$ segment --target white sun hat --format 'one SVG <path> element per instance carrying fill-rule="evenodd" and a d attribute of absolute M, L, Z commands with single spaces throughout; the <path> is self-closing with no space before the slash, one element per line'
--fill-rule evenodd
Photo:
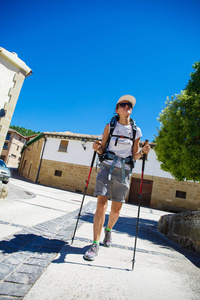
<path fill-rule="evenodd" d="M 125 100 L 126 100 L 131 103 L 132 103 L 133 106 L 133 108 L 136 103 L 136 99 L 131 95 L 124 95 L 120 97 L 117 103 L 117 104 Z"/>

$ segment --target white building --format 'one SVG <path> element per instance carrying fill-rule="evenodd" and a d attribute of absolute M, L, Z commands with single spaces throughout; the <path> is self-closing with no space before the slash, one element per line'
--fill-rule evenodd
<path fill-rule="evenodd" d="M 52 133 L 46 132 L 40 134 L 27 143 L 27 147 L 23 149 L 22 157 L 19 168 L 19 173 L 35 182 L 64 189 L 83 192 L 89 172 L 93 153 L 92 144 L 99 136 L 72 133 L 68 131 L 63 133 L 53 132 Z M 155 144 L 150 142 L 151 149 L 149 154 L 145 163 L 145 168 L 143 186 L 142 205 L 150 207 L 175 211 L 190 209 L 191 210 L 200 210 L 200 184 L 192 182 L 177 182 L 169 173 L 162 171 L 154 150 Z M 137 205 L 138 201 L 142 164 L 142 160 L 137 160 L 136 164 L 131 177 L 130 191 L 126 201 Z M 93 195 L 96 178 L 95 167 L 93 169 L 87 193 Z M 82 145 L 83 139 L 85 140 L 85 151 Z"/>
<path fill-rule="evenodd" d="M 0 48 L 0 154 L 2 151 L 5 140 L 16 105 L 25 77 L 29 76 L 32 72 L 30 68 L 20 59 L 18 57 L 16 53 L 12 53 L 1 47 Z"/>

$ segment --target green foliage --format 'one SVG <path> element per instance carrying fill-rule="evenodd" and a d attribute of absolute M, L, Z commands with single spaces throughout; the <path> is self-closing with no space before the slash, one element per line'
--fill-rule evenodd
<path fill-rule="evenodd" d="M 198 89 L 198 85 L 200 82 L 200 63 L 196 63 L 193 67 L 195 66 L 196 73 L 192 73 L 191 78 L 187 86 L 188 89 L 185 90 L 178 95 L 167 100 L 165 109 L 160 114 L 159 120 L 161 124 L 161 126 L 155 139 L 157 144 L 155 149 L 158 159 L 161 163 L 161 168 L 170 173 L 179 181 L 187 180 L 200 181 L 200 92 Z"/>
<path fill-rule="evenodd" d="M 186 87 L 187 93 L 190 94 L 195 93 L 200 94 L 200 60 L 199 62 L 195 62 L 193 66 L 193 68 L 195 71 L 190 74 L 191 79 L 189 81 Z"/>
<path fill-rule="evenodd" d="M 29 129 L 26 129 L 26 128 L 13 125 L 11 126 L 10 127 L 10 128 L 16 131 L 24 136 L 29 136 L 34 135 L 40 133 L 40 132 L 33 131 Z"/>

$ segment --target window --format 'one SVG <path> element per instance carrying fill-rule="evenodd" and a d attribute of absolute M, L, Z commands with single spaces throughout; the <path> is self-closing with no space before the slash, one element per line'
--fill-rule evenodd
<path fill-rule="evenodd" d="M 11 133 L 7 133 L 6 140 L 9 140 L 10 142 L 11 137 Z"/>
<path fill-rule="evenodd" d="M 6 165 L 4 161 L 0 161 L 0 167 L 6 168 Z"/>
<path fill-rule="evenodd" d="M 11 155 L 12 158 L 16 158 L 16 155 L 12 154 Z"/>
<path fill-rule="evenodd" d="M 61 140 L 60 144 L 59 149 L 58 151 L 63 152 L 67 152 L 68 145 L 68 141 L 64 140 Z"/>
<path fill-rule="evenodd" d="M 55 170 L 54 176 L 57 176 L 61 177 L 62 175 L 62 171 L 59 170 Z"/>
<path fill-rule="evenodd" d="M 18 152 L 19 147 L 18 145 L 16 149 Z"/>
<path fill-rule="evenodd" d="M 4 143 L 3 150 L 7 150 L 8 148 L 8 143 Z"/>
<path fill-rule="evenodd" d="M 180 191 L 176 190 L 176 197 L 186 199 L 186 192 L 182 191 Z"/>

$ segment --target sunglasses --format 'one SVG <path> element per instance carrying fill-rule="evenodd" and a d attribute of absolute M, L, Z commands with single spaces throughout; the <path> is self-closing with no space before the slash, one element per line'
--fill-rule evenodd
<path fill-rule="evenodd" d="M 128 102 L 122 102 L 124 103 L 119 103 L 119 106 L 123 108 L 124 108 L 127 104 L 129 108 L 132 108 L 133 107 L 132 103 Z"/>

